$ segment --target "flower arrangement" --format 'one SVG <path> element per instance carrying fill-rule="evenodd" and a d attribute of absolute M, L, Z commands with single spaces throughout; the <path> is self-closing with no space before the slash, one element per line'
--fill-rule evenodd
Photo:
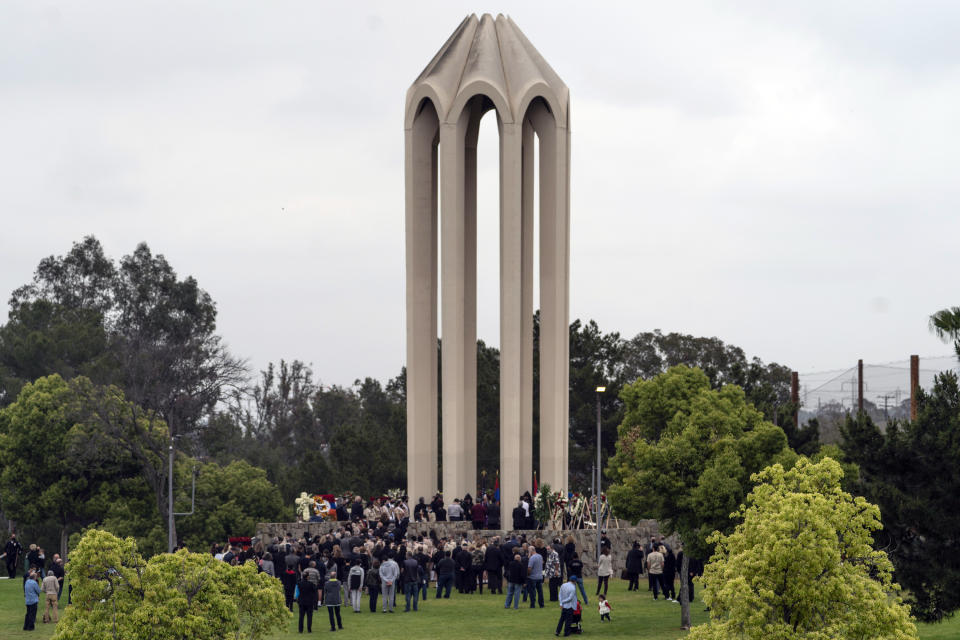
<path fill-rule="evenodd" d="M 318 494 L 313 497 L 314 501 L 314 514 L 326 519 L 331 517 L 331 514 L 334 513 L 331 504 L 334 499 L 333 494 Z"/>
<path fill-rule="evenodd" d="M 552 523 L 552 516 L 554 509 L 555 494 L 551 490 L 549 484 L 545 483 L 540 486 L 534 500 L 533 508 L 536 520 L 542 524 Z"/>

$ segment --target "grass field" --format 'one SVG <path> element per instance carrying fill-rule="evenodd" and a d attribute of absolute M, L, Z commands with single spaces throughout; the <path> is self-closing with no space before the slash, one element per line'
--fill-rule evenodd
<path fill-rule="evenodd" d="M 406 640 L 444 638 L 475 640 L 504 640 L 512 638 L 552 637 L 559 613 L 556 603 L 545 602 L 545 608 L 531 610 L 523 602 L 519 610 L 504 610 L 502 597 L 490 595 L 485 591 L 484 595 L 461 595 L 454 592 L 449 600 L 428 599 L 416 613 L 403 613 L 402 601 L 395 614 L 371 613 L 365 598 L 362 613 L 356 614 L 348 607 L 341 607 L 344 629 L 339 638 L 373 640 L 389 637 L 400 637 Z M 596 638 L 634 638 L 644 640 L 673 640 L 686 635 L 679 628 L 679 605 L 661 600 L 654 602 L 647 590 L 629 594 L 623 581 L 612 583 L 608 596 L 613 608 L 612 622 L 600 623 L 588 580 L 589 606 L 584 607 L 584 633 Z M 22 582 L 19 577 L 12 581 L 0 579 L 0 639 L 48 638 L 53 634 L 54 625 L 40 623 L 41 614 L 34 632 L 22 632 L 24 608 L 21 592 Z M 960 617 L 941 625 L 920 625 L 920 635 L 923 640 L 955 640 L 960 638 Z M 322 609 L 314 617 L 313 633 L 326 634 L 329 630 L 326 611 Z M 271 640 L 299 637 L 296 618 L 292 617 L 287 631 L 271 635 Z M 708 617 L 699 601 L 692 606 L 694 624 L 705 622 Z"/>

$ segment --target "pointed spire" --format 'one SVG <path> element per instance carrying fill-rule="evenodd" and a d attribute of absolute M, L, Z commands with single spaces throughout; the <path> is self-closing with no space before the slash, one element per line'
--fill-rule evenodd
<path fill-rule="evenodd" d="M 425 97 L 432 99 L 442 122 L 455 122 L 471 97 L 481 94 L 492 100 L 503 122 L 514 122 L 523 117 L 530 102 L 537 97 L 544 99 L 554 113 L 560 127 L 566 126 L 569 95 L 567 87 L 511 19 L 501 14 L 494 19 L 489 13 L 480 18 L 471 14 L 464 19 L 417 78 L 407 93 L 407 122 L 412 122 L 413 112 Z"/>

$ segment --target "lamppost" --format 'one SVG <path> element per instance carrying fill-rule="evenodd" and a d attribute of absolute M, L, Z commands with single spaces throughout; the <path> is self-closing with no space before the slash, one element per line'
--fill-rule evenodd
<path fill-rule="evenodd" d="M 596 390 L 597 414 L 597 450 L 596 473 L 596 492 L 595 496 L 596 504 L 596 522 L 597 540 L 596 549 L 598 566 L 600 561 L 601 539 L 601 528 L 600 524 L 601 510 L 600 500 L 601 488 L 601 396 L 606 390 L 606 386 L 598 386 Z"/>
<path fill-rule="evenodd" d="M 168 553 L 173 553 L 176 544 L 175 525 L 175 516 L 187 516 L 195 514 L 195 494 L 197 469 L 195 466 L 192 472 L 193 478 L 192 483 L 191 510 L 188 512 L 174 512 L 173 475 L 175 450 L 174 447 L 175 440 L 181 436 L 175 435 L 170 437 L 170 442 L 168 452 L 168 533 Z"/>
<path fill-rule="evenodd" d="M 176 544 L 174 526 L 174 517 L 173 513 L 174 509 L 173 484 L 174 450 L 174 438 L 176 437 L 171 435 L 169 444 L 168 455 L 168 460 L 169 464 L 168 471 L 168 553 L 173 553 Z"/>

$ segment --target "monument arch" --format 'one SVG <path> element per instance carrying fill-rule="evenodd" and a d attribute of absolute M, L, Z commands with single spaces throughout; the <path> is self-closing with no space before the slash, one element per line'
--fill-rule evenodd
<path fill-rule="evenodd" d="M 480 120 L 490 109 L 496 112 L 500 143 L 500 487 L 502 504 L 514 504 L 523 490 L 532 487 L 533 457 L 533 242 L 540 242 L 540 480 L 562 491 L 568 485 L 569 231 L 569 91 L 509 17 L 484 15 L 481 19 L 472 14 L 463 21 L 408 90 L 405 117 L 408 494 L 413 498 L 430 496 L 441 488 L 450 497 L 475 491 L 477 480 L 476 383 L 477 227 L 477 136 Z M 534 135 L 539 141 L 539 213 L 534 209 Z M 442 371 L 437 375 L 438 303 L 442 337 Z M 442 418 L 442 452 L 438 450 L 438 417 Z M 534 218 L 540 216 L 539 239 L 533 238 Z M 444 390 L 439 416 L 437 408 L 438 382 Z M 442 479 L 438 479 L 437 457 L 442 454 Z"/>

